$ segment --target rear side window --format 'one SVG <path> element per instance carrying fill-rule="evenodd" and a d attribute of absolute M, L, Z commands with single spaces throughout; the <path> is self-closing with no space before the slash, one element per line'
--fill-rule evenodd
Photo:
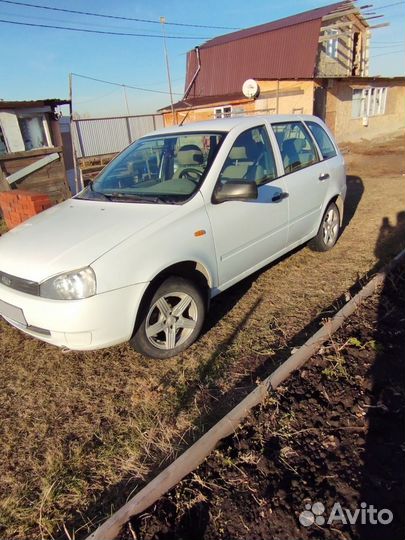
<path fill-rule="evenodd" d="M 286 174 L 305 168 L 319 161 L 319 157 L 312 139 L 302 122 L 296 121 L 292 122 L 278 123 L 272 125 L 280 150 L 282 157 L 284 168 Z"/>
<path fill-rule="evenodd" d="M 324 159 L 328 159 L 333 157 L 337 155 L 333 144 L 330 138 L 324 129 L 318 123 L 309 121 L 306 123 L 313 135 L 320 149 Z"/>

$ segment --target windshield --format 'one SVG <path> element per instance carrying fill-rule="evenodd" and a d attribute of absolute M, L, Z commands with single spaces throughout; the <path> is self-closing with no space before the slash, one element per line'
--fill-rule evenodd
<path fill-rule="evenodd" d="M 140 139 L 124 151 L 105 168 L 95 181 L 79 194 L 77 198 L 94 199 L 105 199 L 114 201 L 180 203 L 191 197 L 199 188 L 224 138 L 224 133 L 197 132 L 193 133 L 189 132 Z"/>

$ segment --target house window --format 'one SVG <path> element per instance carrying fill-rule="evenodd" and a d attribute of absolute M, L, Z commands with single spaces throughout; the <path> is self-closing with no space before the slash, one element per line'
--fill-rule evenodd
<path fill-rule="evenodd" d="M 18 116 L 18 120 L 22 137 L 24 142 L 25 150 L 31 150 L 33 149 L 51 146 L 51 143 L 45 115 L 41 114 L 38 115 L 30 114 Z"/>
<path fill-rule="evenodd" d="M 338 33 L 338 30 L 334 29 L 328 29 L 324 32 L 326 36 L 330 36 L 330 38 L 326 43 L 326 54 L 332 58 L 337 59 L 338 53 L 338 38 L 336 37 Z"/>
<path fill-rule="evenodd" d="M 1 124 L 0 127 L 0 155 L 4 155 L 4 154 L 8 153 L 8 149 L 6 141 L 2 128 Z"/>
<path fill-rule="evenodd" d="M 381 115 L 385 114 L 387 95 L 387 87 L 374 88 L 358 89 L 354 89 L 352 96 L 352 117 L 355 118 L 365 117 Z"/>
<path fill-rule="evenodd" d="M 232 106 L 225 106 L 221 107 L 218 107 L 214 109 L 214 118 L 224 118 L 231 117 L 232 115 Z"/>

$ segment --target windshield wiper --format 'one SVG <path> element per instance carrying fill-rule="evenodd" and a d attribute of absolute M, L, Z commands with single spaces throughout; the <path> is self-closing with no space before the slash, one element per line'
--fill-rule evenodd
<path fill-rule="evenodd" d="M 162 197 L 154 195 L 145 195 L 147 194 L 141 195 L 132 193 L 114 192 L 108 192 L 106 195 L 112 200 L 130 201 L 156 204 L 167 203 L 171 202 Z"/>
<path fill-rule="evenodd" d="M 79 194 L 74 198 L 85 199 L 100 199 L 112 201 L 111 197 L 107 194 L 94 190 L 92 181 L 87 187 L 85 192 L 84 192 L 82 196 L 78 196 Z M 91 192 L 91 197 L 86 197 L 87 194 L 88 196 Z"/>

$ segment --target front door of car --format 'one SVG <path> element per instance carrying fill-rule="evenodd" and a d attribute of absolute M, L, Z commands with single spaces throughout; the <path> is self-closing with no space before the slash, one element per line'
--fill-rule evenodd
<path fill-rule="evenodd" d="M 226 201 L 219 204 L 207 203 L 207 209 L 212 227 L 216 251 L 220 289 L 226 288 L 276 257 L 286 247 L 288 226 L 288 201 L 284 178 L 278 178 L 277 169 L 266 127 L 264 125 L 252 128 L 239 135 L 235 141 L 222 168 L 215 189 L 229 181 L 254 181 L 258 187 L 258 196 L 257 200 L 241 201 Z"/>
<path fill-rule="evenodd" d="M 315 234 L 320 222 L 322 209 L 327 195 L 330 173 L 328 163 L 321 160 L 311 136 L 301 121 L 286 121 L 288 122 L 273 123 L 272 127 L 278 143 L 284 167 L 286 186 L 289 193 L 289 222 L 288 245 L 296 245 L 313 233 Z"/>

